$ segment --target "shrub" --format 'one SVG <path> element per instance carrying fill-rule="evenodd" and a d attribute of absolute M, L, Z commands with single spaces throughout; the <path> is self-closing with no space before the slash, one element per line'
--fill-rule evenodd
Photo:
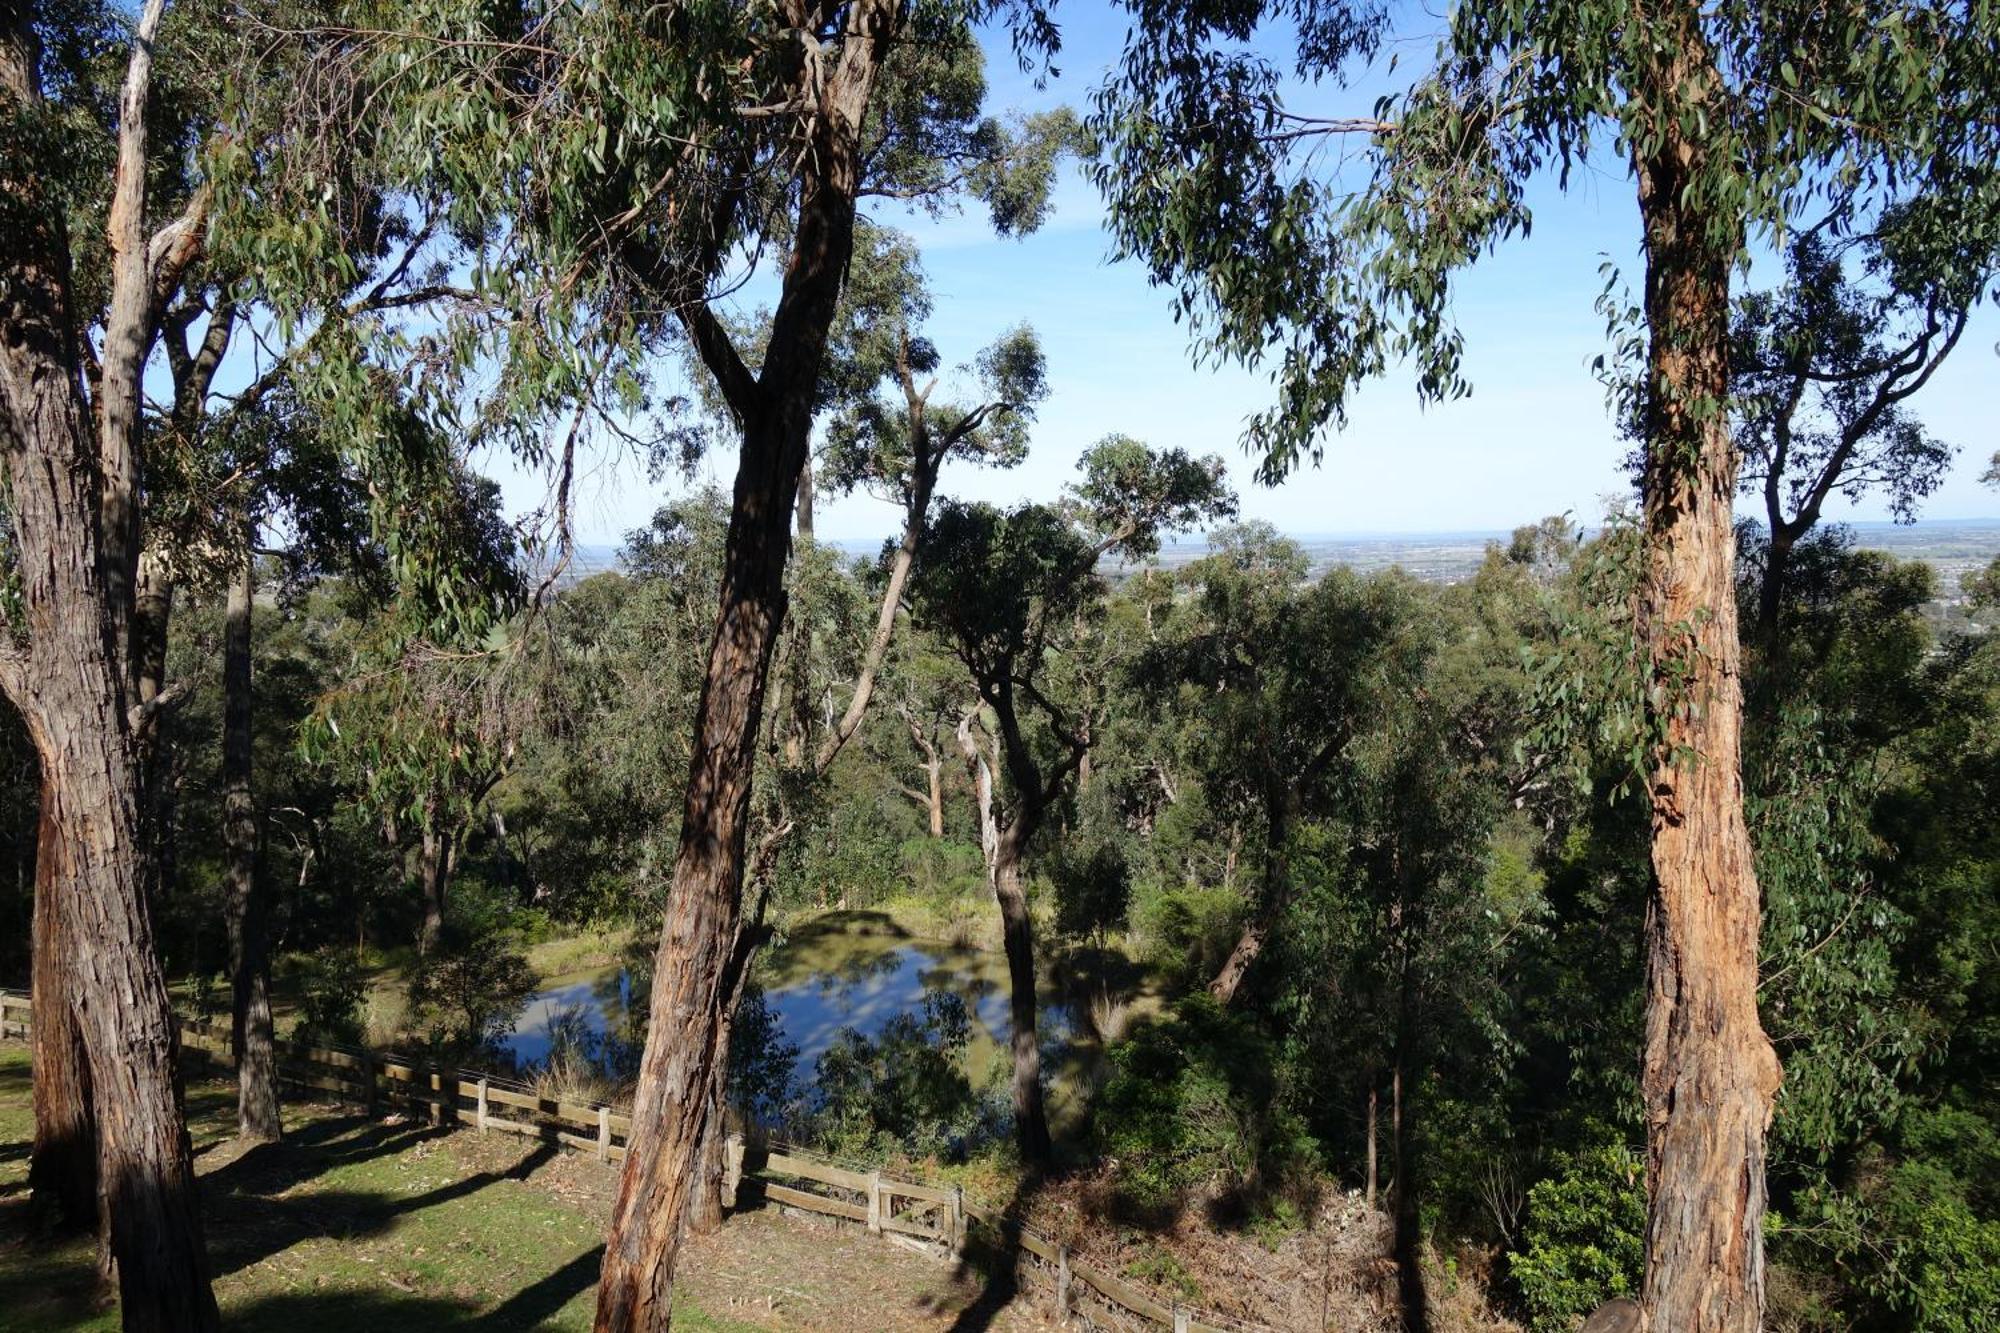
<path fill-rule="evenodd" d="M 419 964 L 409 988 L 412 1017 L 420 1035 L 433 1049 L 464 1050 L 477 1048 L 510 1030 L 538 981 L 524 954 L 493 940 L 483 944 L 471 943 L 429 956 Z"/>
<path fill-rule="evenodd" d="M 1178 1209 L 1199 1191 L 1268 1193 L 1308 1176 L 1316 1164 L 1314 1150 L 1301 1121 L 1280 1105 L 1274 1071 L 1278 1063 L 1273 1045 L 1248 1019 L 1228 1012 L 1203 992 L 1181 1000 L 1168 1020 L 1145 1026 L 1109 1051 L 1112 1071 L 1094 1114 L 1100 1151 L 1113 1162 L 1120 1191 L 1129 1202 L 1148 1212 Z"/>
<path fill-rule="evenodd" d="M 290 986 L 297 997 L 299 1016 L 292 1035 L 303 1041 L 358 1045 L 364 1041 L 364 1025 L 361 1017 L 365 996 L 365 984 L 360 965 L 348 949 L 329 946 L 314 953 L 295 957 L 289 964 Z"/>
<path fill-rule="evenodd" d="M 1565 1333 L 1606 1299 L 1636 1293 L 1642 1276 L 1646 1214 L 1643 1169 L 1635 1153 L 1620 1144 L 1606 1144 L 1555 1158 L 1556 1174 L 1537 1182 L 1528 1192 L 1521 1249 L 1508 1255 L 1511 1272 L 1535 1333 Z"/>
<path fill-rule="evenodd" d="M 928 991 L 922 1013 L 898 1014 L 872 1040 L 852 1028 L 843 1029 L 817 1062 L 811 1100 L 804 1109 L 804 1135 L 832 1151 L 857 1156 L 880 1156 L 896 1150 L 923 1155 L 959 1154 L 982 1132 L 980 1102 L 961 1065 L 971 1030 L 963 1000 L 947 990 Z"/>

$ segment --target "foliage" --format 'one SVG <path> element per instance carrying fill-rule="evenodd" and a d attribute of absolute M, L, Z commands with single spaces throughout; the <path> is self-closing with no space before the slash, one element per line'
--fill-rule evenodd
<path fill-rule="evenodd" d="M 982 1104 L 962 1067 L 971 1029 L 963 1000 L 947 990 L 927 990 L 922 1009 L 892 1016 L 874 1039 L 845 1027 L 816 1063 L 812 1089 L 799 1117 L 806 1138 L 834 1153 L 878 1156 L 893 1151 L 924 1155 L 960 1155 L 974 1138 L 991 1129 L 981 1122 Z"/>
<path fill-rule="evenodd" d="M 728 1096 L 731 1104 L 741 1109 L 755 1124 L 778 1124 L 796 1096 L 795 1067 L 799 1048 L 784 1038 L 778 1020 L 761 987 L 750 981 L 746 986 L 735 1017 L 729 1057 Z"/>
<path fill-rule="evenodd" d="M 1567 1333 L 1578 1320 L 1612 1297 L 1637 1293 L 1643 1264 L 1646 1211 L 1643 1170 L 1635 1154 L 1621 1145 L 1610 1142 L 1558 1157 L 1550 1175 L 1529 1189 L 1521 1248 L 1508 1255 L 1509 1270 L 1536 1333 Z"/>
<path fill-rule="evenodd" d="M 292 1035 L 301 1040 L 359 1045 L 365 1037 L 362 1015 L 365 981 L 361 968 L 348 949 L 326 948 L 312 954 L 293 956 L 281 981 L 295 997 L 300 1014 Z"/>
<path fill-rule="evenodd" d="M 538 980 L 523 954 L 489 939 L 450 946 L 419 961 L 411 980 L 409 994 L 412 1018 L 427 1044 L 437 1050 L 475 1051 L 511 1029 Z"/>
<path fill-rule="evenodd" d="M 1144 1212 L 1173 1212 L 1200 1196 L 1233 1192 L 1276 1195 L 1309 1179 L 1316 1165 L 1315 1151 L 1302 1123 L 1279 1103 L 1276 1052 L 1250 1020 L 1225 1010 L 1199 991 L 1179 1001 L 1168 1018 L 1143 1026 L 1109 1052 L 1113 1071 L 1094 1109 L 1096 1141 L 1108 1160 L 1121 1192 Z"/>

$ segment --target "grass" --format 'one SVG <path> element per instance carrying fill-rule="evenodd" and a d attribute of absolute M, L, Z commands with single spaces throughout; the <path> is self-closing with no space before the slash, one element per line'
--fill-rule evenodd
<path fill-rule="evenodd" d="M 202 1179 L 207 1242 L 225 1327 L 290 1333 L 396 1333 L 440 1330 L 588 1329 L 603 1232 L 597 1210 L 577 1207 L 525 1178 L 551 1148 L 442 1133 L 419 1124 L 372 1122 L 340 1107 L 288 1105 L 288 1141 L 240 1154 L 232 1139 L 233 1097 L 229 1086 L 208 1081 L 190 1087 L 187 1112 Z M 0 1045 L 0 1331 L 116 1330 L 118 1312 L 95 1301 L 89 1242 L 42 1245 L 25 1238 L 25 1186 L 32 1117 L 27 1050 L 12 1041 Z M 676 1310 L 675 1327 L 728 1333 L 747 1328 L 683 1303 Z"/>

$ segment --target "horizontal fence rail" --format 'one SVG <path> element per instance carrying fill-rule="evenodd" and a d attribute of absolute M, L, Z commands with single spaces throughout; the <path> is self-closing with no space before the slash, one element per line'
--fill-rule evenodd
<path fill-rule="evenodd" d="M 909 1237 L 962 1255 L 977 1224 L 1022 1267 L 1032 1267 L 1053 1286 L 1060 1316 L 1090 1318 L 1100 1310 L 1187 1333 L 1270 1333 L 1268 1327 L 1156 1297 L 1132 1282 L 1075 1259 L 1067 1246 L 1004 1214 L 967 1200 L 961 1186 L 899 1179 L 778 1141 L 754 1150 L 739 1133 L 726 1138 L 722 1203 L 733 1209 L 740 1195 L 756 1195 L 769 1203 L 863 1224 L 871 1234 Z M 355 1103 L 371 1116 L 388 1106 L 422 1112 L 434 1124 L 472 1123 L 478 1130 L 517 1134 L 587 1152 L 604 1162 L 623 1161 L 631 1122 L 608 1105 L 544 1097 L 514 1079 L 433 1065 L 419 1058 L 361 1048 L 278 1041 L 278 1077 L 283 1084 Z M 204 1020 L 178 1017 L 181 1046 L 233 1063 L 228 1031 Z M 29 996 L 0 989 L 0 1038 L 30 1039 L 32 1014 Z M 787 1180 L 826 1188 L 801 1188 Z"/>

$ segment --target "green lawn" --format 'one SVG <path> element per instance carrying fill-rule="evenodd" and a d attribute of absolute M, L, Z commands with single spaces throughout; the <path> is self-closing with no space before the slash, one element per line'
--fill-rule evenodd
<path fill-rule="evenodd" d="M 190 1086 L 188 1112 L 202 1180 L 208 1247 L 226 1327 L 282 1333 L 391 1333 L 441 1329 L 588 1329 L 601 1247 L 601 1210 L 588 1195 L 573 1201 L 526 1177 L 556 1150 L 544 1146 L 435 1131 L 423 1125 L 372 1122 L 340 1107 L 287 1105 L 287 1142 L 239 1154 L 233 1142 L 233 1088 L 209 1080 Z M 22 1043 L 0 1043 L 0 1331 L 116 1329 L 116 1311 L 94 1308 L 88 1244 L 38 1245 L 25 1236 L 26 1174 L 32 1123 L 28 1056 Z M 682 1305 L 675 1327 L 714 1330 L 743 1328 Z"/>

